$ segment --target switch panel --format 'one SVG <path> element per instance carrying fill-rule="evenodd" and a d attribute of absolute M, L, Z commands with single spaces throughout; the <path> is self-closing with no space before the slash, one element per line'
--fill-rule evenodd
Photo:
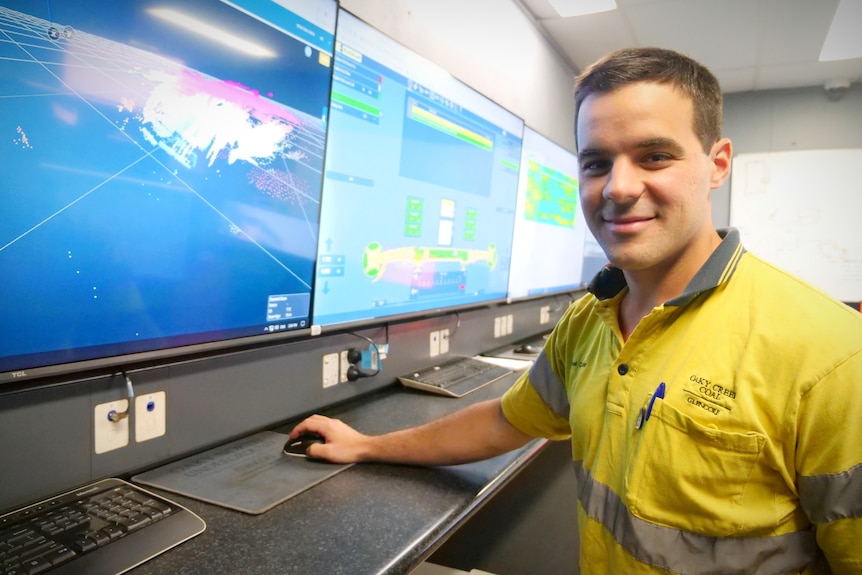
<path fill-rule="evenodd" d="M 539 322 L 541 326 L 550 322 L 550 306 L 546 305 L 540 308 L 540 315 Z"/>
<path fill-rule="evenodd" d="M 429 338 L 430 346 L 429 352 L 431 357 L 435 357 L 440 355 L 441 351 L 440 346 L 440 331 L 432 331 Z"/>
<path fill-rule="evenodd" d="M 135 398 L 135 407 L 134 411 L 135 425 L 135 441 L 139 443 L 165 435 L 166 431 L 166 396 L 164 391 L 160 391 L 154 393 L 142 395 Z"/>
<path fill-rule="evenodd" d="M 129 418 L 125 417 L 117 421 L 111 421 L 110 416 L 111 412 L 122 413 L 127 411 L 129 404 L 128 399 L 123 399 L 97 405 L 94 411 L 94 436 L 95 454 L 101 454 L 127 446 L 129 441 Z"/>
<path fill-rule="evenodd" d="M 336 385 L 339 381 L 339 353 L 335 352 L 323 356 L 322 363 L 322 383 L 324 388 Z"/>
<path fill-rule="evenodd" d="M 348 381 L 347 372 L 351 364 L 348 357 L 349 350 L 344 350 L 340 353 L 339 366 L 339 383 L 343 383 Z"/>
<path fill-rule="evenodd" d="M 447 354 L 449 351 L 449 329 L 440 329 L 439 348 L 440 354 Z"/>

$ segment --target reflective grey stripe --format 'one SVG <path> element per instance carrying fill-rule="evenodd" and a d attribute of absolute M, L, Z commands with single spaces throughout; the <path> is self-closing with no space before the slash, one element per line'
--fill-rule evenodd
<path fill-rule="evenodd" d="M 814 523 L 827 523 L 838 519 L 852 517 L 862 517 L 862 463 L 845 472 L 836 474 L 808 476 L 799 476 L 799 490 L 802 507 L 810 520 Z"/>
<path fill-rule="evenodd" d="M 570 406 L 564 385 L 561 381 L 554 373 L 543 350 L 535 361 L 529 372 L 529 381 L 538 394 L 552 411 L 561 417 L 568 419 L 570 414 Z"/>
<path fill-rule="evenodd" d="M 604 526 L 619 544 L 640 562 L 667 570 L 680 575 L 759 575 L 795 572 L 821 564 L 823 557 L 816 544 L 813 530 L 770 537 L 710 537 L 652 523 L 631 515 L 621 499 L 607 486 L 595 480 L 583 467 L 582 462 L 574 461 L 578 484 L 578 497 L 587 515 Z"/>

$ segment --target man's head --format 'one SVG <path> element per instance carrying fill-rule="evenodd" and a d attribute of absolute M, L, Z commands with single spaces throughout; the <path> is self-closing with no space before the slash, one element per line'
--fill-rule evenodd
<path fill-rule="evenodd" d="M 591 95 L 607 93 L 634 83 L 647 82 L 669 85 L 678 89 L 691 99 L 694 107 L 694 130 L 700 140 L 704 150 L 708 152 L 712 146 L 721 136 L 722 114 L 722 93 L 718 81 L 707 68 L 690 58 L 675 51 L 659 48 L 624 48 L 610 54 L 588 67 L 575 81 L 576 119 L 585 98 Z M 579 135 L 575 129 L 575 141 L 577 146 Z"/>
<path fill-rule="evenodd" d="M 588 226 L 612 263 L 626 271 L 630 287 L 633 281 L 655 285 L 674 284 L 665 295 L 677 294 L 701 267 L 720 240 L 711 221 L 710 191 L 720 186 L 729 175 L 732 152 L 730 140 L 720 137 L 722 95 L 713 74 L 692 60 L 670 51 L 651 48 L 617 51 L 586 70 L 578 81 L 576 126 L 581 204 Z"/>

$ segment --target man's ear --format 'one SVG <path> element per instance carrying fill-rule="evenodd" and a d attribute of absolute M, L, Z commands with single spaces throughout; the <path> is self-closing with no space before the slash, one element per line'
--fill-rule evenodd
<path fill-rule="evenodd" d="M 712 171 L 710 179 L 711 189 L 715 189 L 721 186 L 730 175 L 732 159 L 732 142 L 727 138 L 721 138 L 713 145 L 710 156 Z"/>

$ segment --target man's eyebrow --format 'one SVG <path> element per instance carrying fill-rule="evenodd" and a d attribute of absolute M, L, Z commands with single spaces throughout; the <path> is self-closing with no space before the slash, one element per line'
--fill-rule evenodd
<path fill-rule="evenodd" d="M 662 148 L 670 148 L 678 152 L 682 152 L 683 148 L 677 141 L 671 138 L 652 138 L 638 143 L 636 146 L 639 149 Z"/>
<path fill-rule="evenodd" d="M 639 149 L 668 148 L 677 153 L 681 153 L 684 149 L 677 141 L 671 138 L 651 138 L 637 143 L 634 148 Z M 577 152 L 578 158 L 590 158 L 608 155 L 608 150 L 600 148 L 586 148 Z"/>
<path fill-rule="evenodd" d="M 606 153 L 605 151 L 597 148 L 586 148 L 578 151 L 577 156 L 580 158 L 593 157 L 605 155 Z"/>

